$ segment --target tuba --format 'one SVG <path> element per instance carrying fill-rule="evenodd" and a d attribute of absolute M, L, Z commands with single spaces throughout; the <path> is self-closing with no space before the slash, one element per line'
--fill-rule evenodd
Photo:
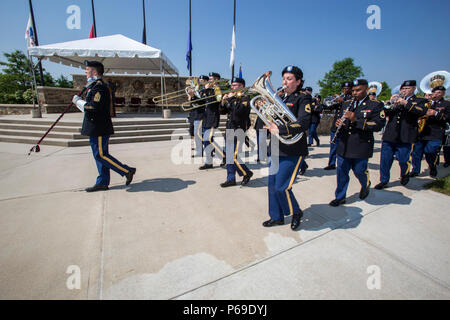
<path fill-rule="evenodd" d="M 268 126 L 273 122 L 277 125 L 288 125 L 298 120 L 296 118 L 278 95 L 279 91 L 283 90 L 284 87 L 278 91 L 274 90 L 270 81 L 271 71 L 268 71 L 258 78 L 248 91 L 251 93 L 257 93 L 259 95 L 251 99 L 250 104 L 251 108 L 255 111 L 259 118 Z M 281 136 L 276 134 L 277 138 L 284 144 L 293 144 L 299 141 L 302 137 L 304 133 L 302 132 L 294 136 L 290 135 Z"/>

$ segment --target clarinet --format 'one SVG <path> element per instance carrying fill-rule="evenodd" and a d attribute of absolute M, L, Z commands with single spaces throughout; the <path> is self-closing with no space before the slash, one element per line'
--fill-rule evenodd
<path fill-rule="evenodd" d="M 335 144 L 335 141 L 341 129 L 344 125 L 345 119 L 346 121 L 345 114 L 351 109 L 353 104 L 354 104 L 354 98 L 353 98 L 350 103 L 346 110 L 345 109 L 341 118 L 340 117 L 341 123 L 337 128 L 334 136 L 332 140 L 331 139 L 331 144 Z"/>

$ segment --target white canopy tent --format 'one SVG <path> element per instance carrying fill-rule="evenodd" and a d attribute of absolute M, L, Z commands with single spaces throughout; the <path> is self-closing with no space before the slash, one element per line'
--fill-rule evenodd
<path fill-rule="evenodd" d="M 164 80 L 166 72 L 172 75 L 179 76 L 178 70 L 164 54 L 161 50 L 146 45 L 126 37 L 120 34 L 108 36 L 37 46 L 28 48 L 30 56 L 48 60 L 70 66 L 84 68 L 84 60 L 94 60 L 102 62 L 105 68 L 105 73 L 128 74 L 161 74 L 161 94 L 165 94 L 165 89 Z"/>

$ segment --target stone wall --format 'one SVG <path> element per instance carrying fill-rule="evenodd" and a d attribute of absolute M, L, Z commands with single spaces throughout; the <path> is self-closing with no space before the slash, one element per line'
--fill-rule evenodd
<path fill-rule="evenodd" d="M 41 105 L 41 109 L 42 113 L 61 113 L 67 106 L 72 101 L 72 97 L 80 91 L 80 90 L 70 88 L 48 87 L 37 86 L 39 104 Z M 68 112 L 80 112 L 75 106 L 71 106 Z"/>
<path fill-rule="evenodd" d="M 30 114 L 32 109 L 33 109 L 33 105 L 23 104 L 0 104 L 0 115 L 17 115 Z"/>

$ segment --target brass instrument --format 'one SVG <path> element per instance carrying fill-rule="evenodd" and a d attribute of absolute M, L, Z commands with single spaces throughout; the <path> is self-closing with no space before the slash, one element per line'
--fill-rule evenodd
<path fill-rule="evenodd" d="M 255 111 L 259 118 L 264 122 L 266 126 L 270 126 L 270 123 L 274 123 L 279 126 L 282 125 L 288 125 L 298 120 L 296 118 L 278 95 L 279 91 L 284 90 L 285 86 L 278 91 L 274 90 L 270 81 L 271 71 L 268 71 L 258 78 L 248 91 L 251 93 L 257 93 L 259 95 L 251 99 L 250 104 L 251 108 Z M 276 134 L 276 136 L 283 144 L 293 144 L 299 141 L 302 137 L 304 133 L 302 132 L 294 136 L 290 135 L 282 136 Z"/>
<path fill-rule="evenodd" d="M 429 116 L 428 115 L 424 115 L 418 119 L 418 131 L 420 134 L 423 130 L 425 126 L 427 120 Z M 425 106 L 427 109 L 428 110 L 431 106 L 431 102 L 427 102 L 425 105 Z"/>
<path fill-rule="evenodd" d="M 335 97 L 331 96 L 326 97 L 324 100 L 324 104 L 328 107 L 330 107 L 332 105 L 336 104 L 336 99 L 340 97 L 344 97 L 344 96 L 343 92 L 341 95 Z"/>

